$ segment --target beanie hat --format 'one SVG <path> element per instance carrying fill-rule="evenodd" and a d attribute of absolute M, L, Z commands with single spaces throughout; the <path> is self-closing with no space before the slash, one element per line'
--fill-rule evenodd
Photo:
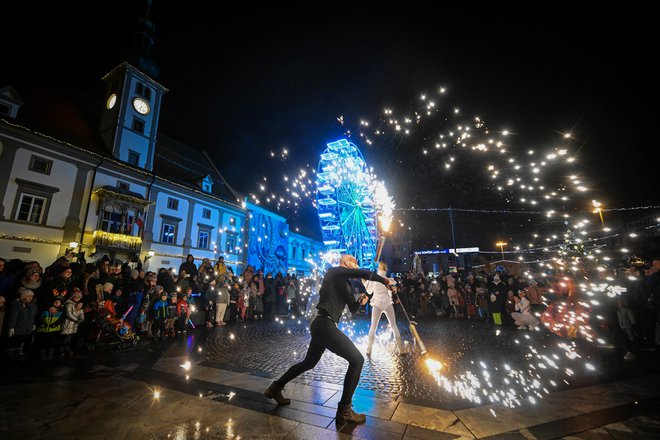
<path fill-rule="evenodd" d="M 105 282 L 103 285 L 103 290 L 106 291 L 111 291 L 113 288 L 114 287 L 112 283 L 109 282 Z"/>
<path fill-rule="evenodd" d="M 60 275 L 65 271 L 71 269 L 68 265 L 58 265 L 53 268 L 53 271 L 56 276 Z"/>
<path fill-rule="evenodd" d="M 144 278 L 148 281 L 156 281 L 157 278 L 155 273 L 151 272 Z"/>
<path fill-rule="evenodd" d="M 28 278 L 35 273 L 40 273 L 40 271 L 39 269 L 34 267 L 29 267 L 25 272 L 25 278 Z"/>
<path fill-rule="evenodd" d="M 18 290 L 20 300 L 21 299 L 22 299 L 29 295 L 35 296 L 33 291 L 29 289 L 24 287 L 20 287 Z"/>
<path fill-rule="evenodd" d="M 158 292 L 160 292 L 164 290 L 164 287 L 160 285 L 156 285 L 155 287 L 155 291 Z"/>
<path fill-rule="evenodd" d="M 133 278 L 137 278 L 139 275 L 139 271 L 136 269 L 132 269 L 134 270 L 131 270 L 130 276 Z"/>

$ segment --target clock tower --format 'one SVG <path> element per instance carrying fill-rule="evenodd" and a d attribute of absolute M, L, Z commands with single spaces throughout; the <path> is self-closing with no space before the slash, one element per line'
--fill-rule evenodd
<path fill-rule="evenodd" d="M 101 120 L 100 134 L 116 159 L 144 169 L 148 171 L 153 171 L 153 160 L 157 134 L 158 123 L 162 97 L 168 90 L 142 71 L 125 61 L 103 77 L 107 84 Z"/>

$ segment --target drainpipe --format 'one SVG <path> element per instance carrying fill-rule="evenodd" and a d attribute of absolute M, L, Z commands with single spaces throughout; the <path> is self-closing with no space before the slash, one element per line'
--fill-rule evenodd
<path fill-rule="evenodd" d="M 105 157 L 102 157 L 99 163 L 95 166 L 91 183 L 90 187 L 90 191 L 87 204 L 85 215 L 81 230 L 81 239 L 80 244 L 82 248 L 84 240 L 84 235 L 86 224 L 88 219 L 89 209 L 91 204 L 91 200 L 96 177 L 98 169 L 104 161 Z"/>

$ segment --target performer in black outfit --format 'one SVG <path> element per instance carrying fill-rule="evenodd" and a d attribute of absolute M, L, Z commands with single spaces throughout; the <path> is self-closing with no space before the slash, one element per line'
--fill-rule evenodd
<path fill-rule="evenodd" d="M 320 298 L 317 306 L 318 314 L 310 324 L 311 341 L 305 359 L 289 368 L 283 376 L 272 383 L 270 387 L 264 393 L 266 397 L 275 399 L 279 405 L 286 405 L 290 403 L 289 399 L 283 397 L 282 390 L 287 383 L 304 372 L 314 368 L 326 349 L 349 361 L 349 367 L 345 377 L 342 396 L 338 405 L 336 420 L 337 424 L 352 423 L 364 423 L 366 419 L 364 415 L 355 413 L 352 409 L 352 397 L 358 383 L 364 360 L 363 356 L 348 337 L 339 330 L 337 326 L 343 310 L 347 304 L 352 313 L 356 312 L 360 306 L 365 304 L 369 298 L 362 294 L 356 302 L 348 279 L 358 278 L 369 279 L 389 286 L 395 283 L 368 270 L 359 269 L 355 257 L 342 254 L 339 267 L 330 268 L 325 274 L 320 291 Z"/>

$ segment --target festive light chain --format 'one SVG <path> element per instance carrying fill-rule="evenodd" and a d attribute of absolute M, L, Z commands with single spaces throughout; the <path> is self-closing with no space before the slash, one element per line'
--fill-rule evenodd
<path fill-rule="evenodd" d="M 429 212 L 438 211 L 448 211 L 486 213 L 495 213 L 518 214 L 547 214 L 547 211 L 536 211 L 514 210 L 488 210 L 480 209 L 458 208 L 416 208 L 413 207 L 409 208 L 394 208 L 393 211 L 431 211 Z M 602 212 L 619 211 L 642 210 L 660 209 L 660 206 L 656 205 L 651 205 L 647 206 L 628 207 L 603 209 Z M 592 211 L 577 211 L 577 213 L 589 214 L 594 212 Z"/>
<path fill-rule="evenodd" d="M 69 244 L 60 241 L 43 239 L 33 237 L 29 237 L 13 236 L 3 234 L 0 235 L 0 239 L 9 240 L 22 241 L 48 244 L 65 245 Z"/>
<path fill-rule="evenodd" d="M 154 256 L 158 256 L 174 258 L 178 258 L 184 260 L 187 256 L 188 255 L 178 254 L 172 254 L 160 252 L 154 252 Z M 245 265 L 248 263 L 241 261 L 224 260 L 226 264 L 237 265 Z M 194 260 L 202 260 L 209 257 L 201 256 L 197 256 L 193 255 Z"/>
<path fill-rule="evenodd" d="M 107 194 L 113 197 L 118 199 L 149 206 L 155 204 L 156 202 L 133 196 L 128 195 L 110 190 L 101 187 L 93 191 L 93 195 L 94 194 L 98 196 L 100 195 Z"/>
<path fill-rule="evenodd" d="M 142 243 L 141 237 L 122 234 L 112 233 L 100 230 L 95 230 L 93 233 L 94 240 L 99 240 L 108 241 L 110 246 L 115 245 L 115 243 L 119 243 L 127 245 L 130 247 L 141 247 Z"/>

